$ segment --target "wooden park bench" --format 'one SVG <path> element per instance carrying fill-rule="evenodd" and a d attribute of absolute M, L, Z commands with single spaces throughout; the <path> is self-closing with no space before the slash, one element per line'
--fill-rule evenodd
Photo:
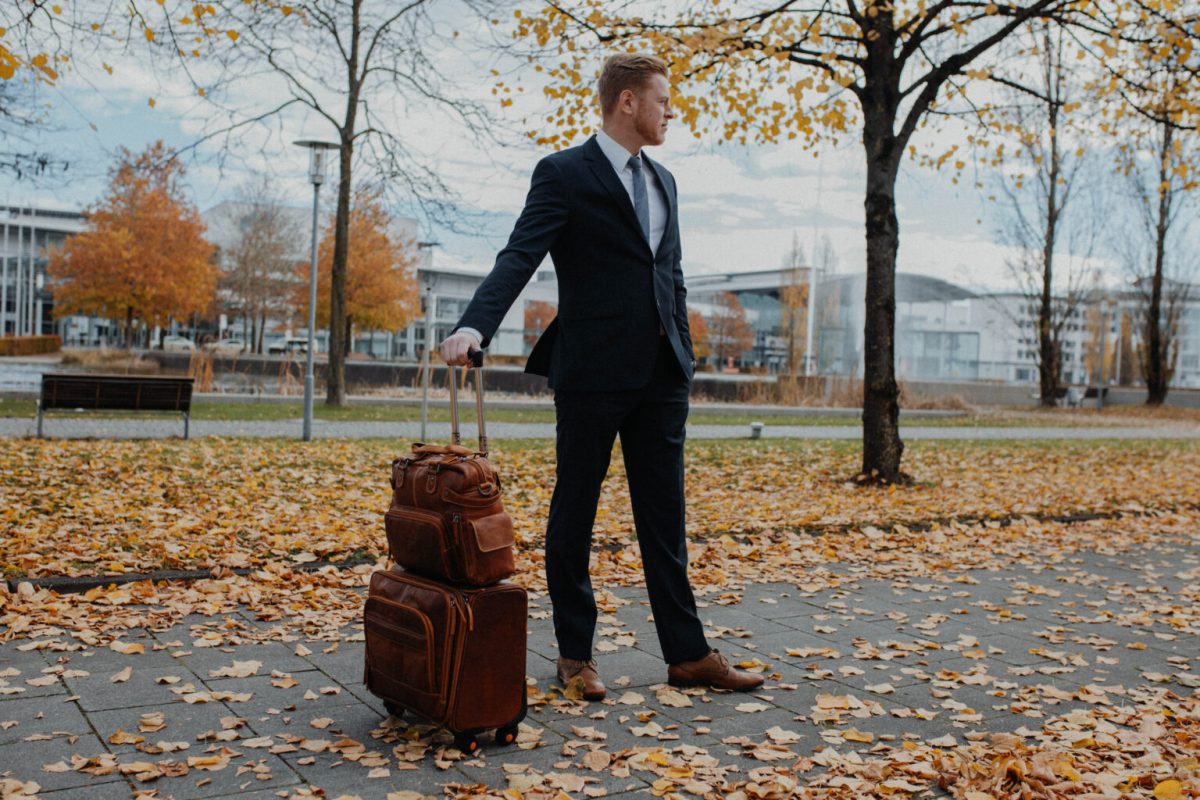
<path fill-rule="evenodd" d="M 70 373 L 47 373 L 42 375 L 41 393 L 37 403 L 37 437 L 43 437 L 43 412 L 48 409 L 126 410 L 137 411 L 167 411 L 181 413 L 184 424 L 184 438 L 188 439 L 190 410 L 194 379 L 190 377 L 86 374 Z"/>

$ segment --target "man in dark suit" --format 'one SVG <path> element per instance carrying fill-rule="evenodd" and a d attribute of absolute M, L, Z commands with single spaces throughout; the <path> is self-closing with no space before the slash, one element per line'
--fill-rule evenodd
<path fill-rule="evenodd" d="M 606 692 L 591 656 L 597 613 L 589 572 L 592 531 L 601 486 L 616 437 L 620 435 L 651 606 L 670 684 L 746 691 L 760 686 L 763 678 L 737 670 L 706 642 L 687 574 L 683 453 L 689 390 L 695 364 L 685 302 L 675 182 L 670 172 L 644 155 L 644 146 L 662 144 L 672 114 L 667 64 L 652 56 L 621 54 L 607 60 L 597 85 L 604 125 L 599 133 L 581 145 L 545 157 L 536 165 L 526 203 L 508 242 L 440 352 L 449 364 L 465 364 L 470 349 L 487 346 L 513 302 L 549 251 L 559 282 L 559 313 L 532 350 L 526 371 L 547 376 L 554 392 L 557 424 L 557 475 L 546 534 L 545 561 L 559 651 L 558 678 L 563 684 L 579 676 L 588 700 L 602 699 Z"/>

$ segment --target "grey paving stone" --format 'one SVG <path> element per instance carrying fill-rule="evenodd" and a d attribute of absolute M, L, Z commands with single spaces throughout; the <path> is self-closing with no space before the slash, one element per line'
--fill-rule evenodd
<path fill-rule="evenodd" d="M 455 765 L 445 771 L 435 768 L 431 763 L 416 770 L 398 770 L 391 767 L 389 776 L 376 779 L 368 778 L 369 770 L 353 762 L 343 761 L 337 766 L 332 765 L 338 762 L 326 754 L 317 754 L 312 765 L 294 764 L 294 769 L 302 781 L 325 792 L 325 796 L 334 798 L 344 795 L 357 795 L 363 798 L 385 798 L 387 793 L 402 790 L 415 791 L 440 797 L 446 784 L 466 782 L 466 777 Z"/>
<path fill-rule="evenodd" d="M 126 782 L 118 775 L 96 776 L 72 770 L 61 772 L 46 772 L 44 766 L 62 761 L 69 765 L 73 754 L 87 758 L 108 753 L 105 746 L 96 736 L 90 734 L 79 738 L 72 743 L 63 738 L 57 738 L 47 741 L 21 742 L 5 744 L 3 750 L 5 771 L 13 770 L 13 777 L 24 781 L 35 780 L 46 792 L 118 782 L 124 787 Z"/>
<path fill-rule="evenodd" d="M 91 783 L 79 787 L 39 793 L 38 798 L 54 800 L 129 800 L 133 793 L 133 785 L 123 779 L 116 779 L 103 782 Z"/>
<path fill-rule="evenodd" d="M 697 744 L 694 738 L 687 735 L 686 727 L 680 720 L 680 712 L 693 711 L 697 709 L 673 709 L 675 716 L 656 713 L 645 723 L 640 720 L 634 707 L 622 706 L 610 710 L 608 717 L 602 721 L 588 719 L 550 718 L 545 720 L 548 728 L 561 735 L 566 742 L 591 741 L 573 732 L 572 727 L 593 728 L 606 736 L 602 743 L 609 752 L 614 753 L 626 748 L 641 747 L 660 747 L 671 748 L 683 742 Z M 669 737 L 661 740 L 656 736 L 639 736 L 631 729 L 647 727 L 651 721 L 664 729 L 660 735 Z"/>
<path fill-rule="evenodd" d="M 221 795 L 222 798 L 228 798 L 231 800 L 281 800 L 280 791 L 284 792 L 283 797 L 287 797 L 290 791 L 294 791 L 295 787 L 301 784 L 295 784 L 292 789 L 288 790 L 281 788 L 275 788 L 257 789 L 250 787 L 247 791 L 232 793 Z"/>
<path fill-rule="evenodd" d="M 67 698 L 71 691 L 61 678 L 46 686 L 30 686 L 28 680 L 40 680 L 53 673 L 46 671 L 53 667 L 40 653 L 32 651 L 23 653 L 15 651 L 15 647 L 0 648 L 0 656 L 9 650 L 13 657 L 5 662 L 0 662 L 0 671 L 18 670 L 19 674 L 0 679 L 0 687 L 5 693 L 0 695 L 0 699 L 45 697 L 46 698 Z"/>
<path fill-rule="evenodd" d="M 576 765 L 588 750 L 582 749 L 573 757 L 557 753 L 552 760 L 529 762 L 527 754 L 499 752 L 490 754 L 485 758 L 459 762 L 457 769 L 471 783 L 482 783 L 495 790 L 501 791 L 511 784 L 504 770 L 504 765 L 528 765 L 533 771 L 531 775 L 551 775 L 555 773 L 567 773 L 584 777 L 589 788 L 603 787 L 609 792 L 605 797 L 622 796 L 648 796 L 649 790 L 648 785 L 653 778 L 647 774 L 634 772 L 628 777 L 615 777 L 609 771 L 594 772 Z M 610 748 L 603 748 L 607 752 L 614 753 Z"/>
<path fill-rule="evenodd" d="M 138 706 L 151 706 L 176 702 L 178 695 L 170 690 L 190 684 L 202 689 L 198 676 L 165 653 L 157 652 L 126 656 L 110 651 L 93 651 L 94 655 L 75 656 L 67 668 L 88 671 L 88 676 L 70 677 L 65 679 L 72 693 L 78 695 L 80 706 L 87 711 L 124 708 Z M 124 682 L 113 682 L 112 677 L 130 667 L 130 677 Z M 157 683 L 159 678 L 179 678 L 175 684 Z"/>
<path fill-rule="evenodd" d="M 110 751 L 123 757 L 135 755 L 138 749 L 134 744 L 115 745 L 108 742 L 119 730 L 144 738 L 146 745 L 161 741 L 188 743 L 189 749 L 162 758 L 199 755 L 210 743 L 199 738 L 206 733 L 223 731 L 222 718 L 245 716 L 232 706 L 219 702 L 189 704 L 182 701 L 150 707 L 142 706 L 88 712 L 88 719 L 98 735 L 105 741 Z M 161 713 L 165 726 L 161 731 L 143 733 L 139 731 L 139 721 L 146 713 Z M 243 739 L 253 735 L 244 726 L 239 732 Z"/>
<path fill-rule="evenodd" d="M 836 646 L 849 647 L 854 638 L 864 638 L 873 641 L 895 638 L 899 631 L 893 622 L 846 622 L 836 619 L 826 611 L 821 616 L 829 617 L 823 620 L 817 616 L 808 616 L 781 618 L 776 621 L 787 627 L 781 629 L 790 629 L 822 638 Z"/>
<path fill-rule="evenodd" d="M 597 671 L 608 687 L 610 691 L 621 691 L 625 688 L 643 687 L 665 682 L 667 667 L 659 655 L 642 650 L 640 646 L 636 648 L 623 648 L 615 653 L 596 653 Z M 612 682 L 621 677 L 628 677 L 631 681 L 624 687 L 618 687 Z"/>
<path fill-rule="evenodd" d="M 235 678 L 209 679 L 205 682 L 210 689 L 238 693 L 253 693 L 248 701 L 236 704 L 237 713 L 250 719 L 256 719 L 267 714 L 309 718 L 327 716 L 332 716 L 331 710 L 340 706 L 362 704 L 361 700 L 342 686 L 334 683 L 326 673 L 314 670 L 289 674 L 290 679 L 296 681 L 296 685 L 283 688 L 274 685 L 274 681 L 284 681 L 266 673 L 246 678 Z M 330 689 L 338 690 L 335 694 Z"/>
<path fill-rule="evenodd" d="M 160 778 L 151 785 L 159 790 L 159 796 L 176 800 L 190 800 L 202 798 L 223 798 L 272 789 L 276 791 L 301 783 L 301 779 L 289 766 L 276 756 L 246 750 L 243 757 L 232 759 L 224 769 L 212 771 L 190 770 L 187 775 L 176 778 Z M 268 780 L 257 779 L 255 772 L 245 771 L 239 776 L 239 768 L 262 766 L 270 769 Z"/>
<path fill-rule="evenodd" d="M 191 670 L 202 679 L 207 679 L 210 672 L 231 665 L 234 660 L 256 660 L 261 662 L 265 671 L 275 670 L 287 673 L 300 672 L 315 669 L 314 664 L 294 654 L 295 645 L 288 646 L 277 642 L 247 644 L 234 647 L 200 648 L 191 646 L 188 639 L 184 637 L 182 647 L 169 649 L 179 663 Z M 176 642 L 181 637 L 172 637 L 168 634 L 165 638 Z"/>
<path fill-rule="evenodd" d="M 274 736 L 276 743 L 284 743 L 284 736 L 334 740 L 346 737 L 362 742 L 369 748 L 376 746 L 372 732 L 379 729 L 388 716 L 381 706 L 374 706 L 357 702 L 303 713 L 284 712 L 277 715 L 269 714 L 251 717 L 247 721 L 247 726 L 254 733 L 245 735 Z M 310 724 L 315 720 L 333 720 L 325 728 L 319 728 Z M 284 754 L 285 761 L 295 761 L 296 754 Z M 310 754 L 300 752 L 301 756 Z"/>
<path fill-rule="evenodd" d="M 355 641 L 351 642 L 341 642 L 333 652 L 325 654 L 324 649 L 332 645 L 315 642 L 304 645 L 314 652 L 303 658 L 316 669 L 325 674 L 330 680 L 347 687 L 362 684 L 365 661 L 365 646 L 363 642 Z M 297 672 L 293 675 L 299 680 L 302 672 Z"/>
<path fill-rule="evenodd" d="M 700 610 L 699 616 L 706 629 L 715 626 L 737 629 L 741 628 L 764 636 L 789 630 L 792 626 L 789 622 L 782 620 L 768 620 L 738 606 L 716 606 Z"/>
<path fill-rule="evenodd" d="M 93 733 L 92 729 L 75 702 L 57 702 L 49 703 L 43 698 L 18 698 L 0 699 L 0 746 L 20 741 L 31 735 L 42 735 L 64 733 L 81 736 Z M 9 722 L 17 722 L 9 727 Z"/>

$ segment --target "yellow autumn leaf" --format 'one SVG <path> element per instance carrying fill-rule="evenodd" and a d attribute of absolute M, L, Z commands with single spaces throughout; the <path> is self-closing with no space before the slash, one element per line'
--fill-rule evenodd
<path fill-rule="evenodd" d="M 1156 785 L 1153 791 L 1154 800 L 1183 800 L 1183 784 L 1178 780 L 1174 779 L 1170 779 L 1161 782 Z"/>

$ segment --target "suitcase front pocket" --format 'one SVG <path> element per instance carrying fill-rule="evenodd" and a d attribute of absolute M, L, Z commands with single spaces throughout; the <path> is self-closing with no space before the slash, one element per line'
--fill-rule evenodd
<path fill-rule="evenodd" d="M 385 527 L 390 555 L 397 564 L 416 573 L 434 577 L 443 577 L 453 581 L 462 579 L 461 570 L 449 554 L 450 545 L 442 515 L 413 508 L 401 507 L 391 509 L 385 513 Z"/>
<path fill-rule="evenodd" d="M 414 608 L 376 598 L 368 598 L 364 616 L 364 625 L 368 655 L 369 681 L 386 696 L 404 697 L 413 691 L 428 695 L 437 693 L 434 669 L 434 648 L 432 624 L 426 616 Z M 398 688 L 389 684 L 399 684 L 403 689 Z"/>

